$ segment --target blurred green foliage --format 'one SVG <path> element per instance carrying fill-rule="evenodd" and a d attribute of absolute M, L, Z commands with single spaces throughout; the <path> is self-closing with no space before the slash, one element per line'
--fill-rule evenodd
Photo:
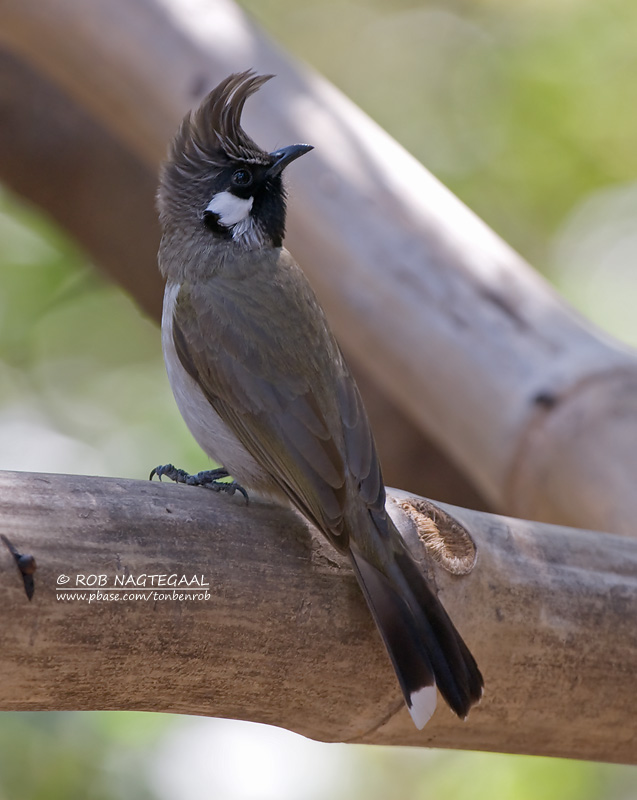
<path fill-rule="evenodd" d="M 41 713 L 3 713 L 0 717 L 0 800 L 154 800 L 156 795 L 149 785 L 148 772 L 152 749 L 173 719 L 169 715 L 107 712 L 95 713 L 77 712 L 73 713 L 57 712 Z"/>
<path fill-rule="evenodd" d="M 413 0 L 304 0 L 244 0 L 245 7 L 287 50 L 314 65 L 381 124 L 510 243 L 551 278 L 582 312 L 626 341 L 636 344 L 637 182 L 637 5 L 629 0 L 548 0 L 420 2 Z M 204 797 L 401 799 L 616 800 L 637 796 L 635 769 L 555 760 L 472 753 L 431 752 L 293 743 L 296 739 L 255 738 L 259 728 L 241 728 L 234 759 L 224 755 L 232 740 L 228 723 L 139 714 L 12 714 L 0 714 L 0 800 L 91 800 Z M 63 471 L 145 478 L 151 467 L 168 459 L 194 470 L 206 462 L 177 413 L 164 373 L 157 330 L 118 288 L 107 285 L 73 243 L 35 211 L 2 192 L 0 212 L 0 468 Z M 240 793 L 241 759 L 260 764 L 260 787 Z M 308 747 L 293 778 L 290 753 Z M 286 756 L 279 765 L 274 756 L 283 748 Z"/>
<path fill-rule="evenodd" d="M 499 233 L 541 270 L 549 266 L 551 237 L 580 199 L 598 188 L 637 178 L 637 47 L 637 5 L 626 0 L 557 0 L 519 0 L 515 4 L 494 0 L 459 0 L 435 3 L 412 0 L 371 0 L 356 3 L 339 0 L 306 0 L 298 5 L 285 0 L 247 0 L 242 4 L 290 52 L 311 63 L 374 118 Z"/>

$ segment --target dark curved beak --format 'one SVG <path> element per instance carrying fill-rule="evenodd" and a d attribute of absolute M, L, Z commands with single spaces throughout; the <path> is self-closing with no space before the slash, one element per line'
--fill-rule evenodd
<path fill-rule="evenodd" d="M 274 177 L 280 174 L 284 168 L 297 158 L 314 149 L 312 145 L 306 144 L 295 144 L 281 149 L 270 154 L 271 158 L 275 159 L 273 165 L 268 169 L 266 173 L 268 177 Z"/>

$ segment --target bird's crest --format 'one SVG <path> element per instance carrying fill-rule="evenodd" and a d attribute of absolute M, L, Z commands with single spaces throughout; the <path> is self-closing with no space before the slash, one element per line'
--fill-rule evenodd
<path fill-rule="evenodd" d="M 241 126 L 241 116 L 246 100 L 273 76 L 269 75 L 257 75 L 251 70 L 230 75 L 211 91 L 196 110 L 185 117 L 171 147 L 169 159 L 184 177 L 195 179 L 202 176 L 202 166 L 223 167 L 234 160 L 268 165 L 272 159 L 245 132 Z"/>

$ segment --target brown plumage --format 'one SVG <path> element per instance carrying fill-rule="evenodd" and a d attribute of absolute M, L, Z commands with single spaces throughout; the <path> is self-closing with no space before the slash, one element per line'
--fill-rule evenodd
<path fill-rule="evenodd" d="M 295 146 L 270 154 L 258 148 L 240 127 L 241 113 L 246 99 L 268 79 L 248 72 L 225 79 L 182 124 L 162 173 L 159 202 L 164 234 L 160 251 L 160 266 L 167 282 L 162 333 L 167 368 L 180 410 L 204 450 L 246 488 L 264 492 L 293 503 L 340 551 L 348 554 L 394 666 L 410 712 L 421 728 L 435 706 L 435 683 L 455 713 L 463 718 L 482 693 L 482 677 L 468 649 L 422 575 L 385 510 L 385 490 L 373 437 L 358 389 L 311 288 L 292 256 L 281 245 L 285 215 L 285 196 L 279 172 L 310 146 Z"/>

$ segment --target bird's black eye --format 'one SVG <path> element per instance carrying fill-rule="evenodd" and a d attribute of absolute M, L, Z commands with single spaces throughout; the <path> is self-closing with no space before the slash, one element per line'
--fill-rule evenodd
<path fill-rule="evenodd" d="M 250 185 L 253 179 L 252 175 L 248 169 L 244 168 L 241 168 L 234 171 L 231 180 L 234 185 L 244 187 Z"/>

